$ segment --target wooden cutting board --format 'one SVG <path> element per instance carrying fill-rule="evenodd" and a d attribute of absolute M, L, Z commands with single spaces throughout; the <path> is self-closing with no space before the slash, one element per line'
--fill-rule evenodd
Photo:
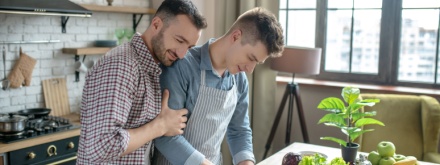
<path fill-rule="evenodd" d="M 65 115 L 70 114 L 70 106 L 67 91 L 66 81 L 65 78 L 55 78 L 51 79 L 43 80 L 43 91 L 45 102 L 46 108 L 50 108 L 52 110 L 51 111 L 50 115 L 57 116 L 61 116 Z"/>

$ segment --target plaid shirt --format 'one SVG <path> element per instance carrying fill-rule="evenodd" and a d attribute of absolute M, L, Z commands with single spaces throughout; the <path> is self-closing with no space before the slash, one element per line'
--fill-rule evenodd
<path fill-rule="evenodd" d="M 118 157 L 127 149 L 130 136 L 126 129 L 137 128 L 151 121 L 160 113 L 161 107 L 161 94 L 159 80 L 159 76 L 162 72 L 159 66 L 154 60 L 140 36 L 140 33 L 136 33 L 130 42 L 121 45 L 109 51 L 87 74 L 82 96 L 81 113 L 81 132 L 78 153 L 77 164 L 128 164 L 133 165 L 140 164 L 144 165 L 144 157 L 146 153 L 147 144 L 143 146 L 131 153 L 123 157 Z"/>

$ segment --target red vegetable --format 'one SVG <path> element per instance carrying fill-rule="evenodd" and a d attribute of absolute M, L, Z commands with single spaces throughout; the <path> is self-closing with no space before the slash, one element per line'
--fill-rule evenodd
<path fill-rule="evenodd" d="M 298 165 L 299 163 L 302 159 L 301 155 L 296 153 L 290 152 L 286 154 L 283 158 L 282 165 Z"/>

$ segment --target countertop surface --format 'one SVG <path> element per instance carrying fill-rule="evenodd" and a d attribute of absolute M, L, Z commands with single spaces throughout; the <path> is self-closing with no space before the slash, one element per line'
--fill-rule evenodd
<path fill-rule="evenodd" d="M 285 154 L 289 152 L 299 153 L 303 152 L 304 153 L 320 153 L 326 156 L 327 156 L 327 160 L 328 162 L 332 159 L 336 157 L 341 157 L 341 152 L 339 148 L 335 148 L 331 147 L 309 144 L 296 142 L 292 144 L 281 150 L 264 160 L 258 163 L 257 165 L 280 165 L 282 164 L 282 160 Z M 418 161 L 418 164 L 423 165 L 435 165 L 435 163 L 424 162 L 422 161 Z M 358 152 L 358 154 L 368 155 L 368 153 L 362 152 Z"/>
<path fill-rule="evenodd" d="M 33 146 L 50 142 L 54 141 L 68 138 L 81 135 L 80 134 L 80 129 L 78 128 L 79 129 L 68 130 L 61 132 L 55 133 L 48 135 L 37 137 L 27 140 L 20 141 L 7 144 L 3 143 L 0 143 L 0 153 L 3 153 L 16 150 Z M 66 118 L 70 120 L 72 124 L 77 125 L 79 125 L 79 115 L 77 114 L 74 113 L 60 117 Z"/>

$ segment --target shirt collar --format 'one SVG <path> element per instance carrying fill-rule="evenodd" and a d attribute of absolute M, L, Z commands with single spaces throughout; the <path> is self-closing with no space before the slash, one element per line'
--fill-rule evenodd
<path fill-rule="evenodd" d="M 138 32 L 136 32 L 130 42 L 130 43 L 136 52 L 139 58 L 138 58 L 140 63 L 145 66 L 149 66 L 150 67 L 146 67 L 146 70 L 151 73 L 161 74 L 162 71 L 159 66 L 161 64 L 156 63 L 146 44 L 141 37 L 141 34 Z"/>
<path fill-rule="evenodd" d="M 209 45 L 213 43 L 215 40 L 216 39 L 212 38 L 202 46 L 201 51 L 201 61 L 200 66 L 201 70 L 213 70 L 209 49 Z"/>

